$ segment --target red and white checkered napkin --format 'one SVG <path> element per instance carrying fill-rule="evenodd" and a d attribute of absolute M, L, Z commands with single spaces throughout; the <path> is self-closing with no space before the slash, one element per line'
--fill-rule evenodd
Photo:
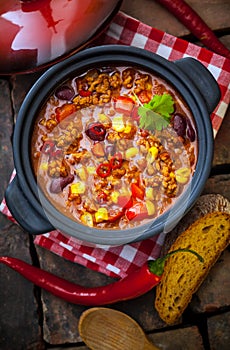
<path fill-rule="evenodd" d="M 214 133 L 215 136 L 221 124 L 228 106 L 230 98 L 229 81 L 230 83 L 230 61 L 205 49 L 175 37 L 144 24 L 139 21 L 120 12 L 116 16 L 105 34 L 102 35 L 95 44 L 120 44 L 136 46 L 156 53 L 170 60 L 176 60 L 188 56 L 196 58 L 204 64 L 211 72 L 219 84 L 221 91 L 221 100 L 211 117 Z M 94 270 L 99 271 L 113 277 L 124 277 L 133 270 L 140 266 L 148 259 L 154 259 L 158 257 L 164 240 L 164 233 L 147 240 L 117 247 L 101 246 L 91 247 L 84 245 L 84 243 L 72 237 L 67 236 L 58 231 L 53 231 L 42 235 L 36 236 L 35 240 L 35 244 L 45 248 L 69 260 L 83 265 Z M 10 220 L 15 221 L 9 211 L 3 199 L 0 209 Z"/>

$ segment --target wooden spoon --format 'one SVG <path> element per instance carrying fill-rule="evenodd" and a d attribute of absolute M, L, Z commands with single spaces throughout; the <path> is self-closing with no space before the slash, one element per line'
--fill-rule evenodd
<path fill-rule="evenodd" d="M 150 343 L 141 327 L 129 316 L 119 311 L 107 308 L 99 308 L 95 307 L 87 310 L 81 314 L 79 322 L 79 332 L 82 339 L 89 348 L 93 350 L 158 350 L 158 348 L 151 343 Z"/>

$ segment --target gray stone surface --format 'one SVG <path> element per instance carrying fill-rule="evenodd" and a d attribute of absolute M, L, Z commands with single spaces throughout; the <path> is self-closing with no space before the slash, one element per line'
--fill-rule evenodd
<path fill-rule="evenodd" d="M 193 312 L 198 313 L 209 312 L 213 312 L 222 308 L 222 309 L 228 307 L 230 304 L 230 280 L 229 276 L 230 266 L 230 253 L 228 249 L 226 249 L 211 270 L 203 283 L 197 292 L 195 297 L 192 302 L 190 306 Z"/>
<path fill-rule="evenodd" d="M 197 326 L 189 327 L 169 330 L 159 333 L 149 334 L 149 338 L 155 345 L 159 347 L 159 349 L 175 350 L 204 350 L 203 342 L 202 337 Z"/>
<path fill-rule="evenodd" d="M 210 350 L 227 350 L 229 349 L 230 341 L 230 312 L 226 312 L 226 313 L 214 316 L 209 318 L 208 321 L 208 331 L 210 343 Z"/>

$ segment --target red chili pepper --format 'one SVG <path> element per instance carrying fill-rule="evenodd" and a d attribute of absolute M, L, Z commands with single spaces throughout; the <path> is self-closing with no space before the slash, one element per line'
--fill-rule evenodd
<path fill-rule="evenodd" d="M 53 152 L 55 145 L 56 144 L 52 141 L 50 140 L 46 140 L 41 149 L 41 152 L 44 154 L 51 154 Z"/>
<path fill-rule="evenodd" d="M 86 97 L 91 96 L 92 92 L 88 90 L 81 89 L 79 92 L 79 95 L 82 97 Z"/>
<path fill-rule="evenodd" d="M 122 155 L 119 151 L 119 153 L 117 153 L 112 157 L 110 161 L 110 165 L 113 170 L 121 168 L 122 164 Z"/>
<path fill-rule="evenodd" d="M 49 140 L 47 142 L 46 140 L 41 149 L 41 153 L 46 154 L 52 157 L 57 157 L 61 155 L 62 153 L 62 151 L 58 149 L 55 150 L 55 143 L 53 141 Z"/>
<path fill-rule="evenodd" d="M 179 249 L 169 253 L 164 257 L 154 261 L 152 260 L 148 261 L 141 267 L 126 277 L 105 286 L 93 287 L 85 287 L 77 285 L 41 269 L 31 265 L 19 259 L 10 257 L 0 257 L 0 262 L 6 265 L 19 273 L 24 277 L 38 286 L 63 299 L 68 302 L 75 304 L 91 306 L 111 304 L 121 301 L 133 299 L 147 292 L 157 285 L 160 281 L 163 273 L 165 261 L 172 255 L 179 252 L 189 252 L 197 256 L 197 258 L 203 263 L 203 259 L 199 254 L 192 250 L 186 249 Z"/>
<path fill-rule="evenodd" d="M 230 52 L 227 47 L 225 47 L 223 43 L 218 39 L 214 33 L 202 19 L 185 1 L 181 0 L 156 0 L 161 4 L 167 8 L 170 12 L 174 14 L 176 18 L 182 22 L 191 32 L 193 34 L 205 45 L 210 49 L 216 53 L 226 57 L 230 59 Z"/>
<path fill-rule="evenodd" d="M 145 191 L 144 189 L 139 186 L 135 183 L 132 183 L 131 185 L 131 189 L 132 195 L 134 198 L 138 198 L 138 199 L 142 200 L 144 199 Z"/>
<path fill-rule="evenodd" d="M 99 176 L 103 178 L 104 178 L 110 175 L 111 173 L 111 168 L 110 163 L 102 163 L 97 167 L 96 171 Z"/>

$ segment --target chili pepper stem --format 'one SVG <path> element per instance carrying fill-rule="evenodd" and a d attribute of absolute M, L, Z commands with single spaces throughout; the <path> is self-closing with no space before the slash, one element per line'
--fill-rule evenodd
<path fill-rule="evenodd" d="M 154 274 L 158 276 L 160 276 L 163 274 L 165 262 L 169 257 L 177 253 L 182 252 L 186 252 L 194 254 L 199 260 L 200 262 L 204 262 L 204 261 L 203 257 L 193 250 L 185 248 L 181 248 L 183 249 L 178 249 L 171 252 L 165 255 L 164 257 L 156 259 L 155 261 L 153 260 L 148 261 L 149 271 Z"/>

